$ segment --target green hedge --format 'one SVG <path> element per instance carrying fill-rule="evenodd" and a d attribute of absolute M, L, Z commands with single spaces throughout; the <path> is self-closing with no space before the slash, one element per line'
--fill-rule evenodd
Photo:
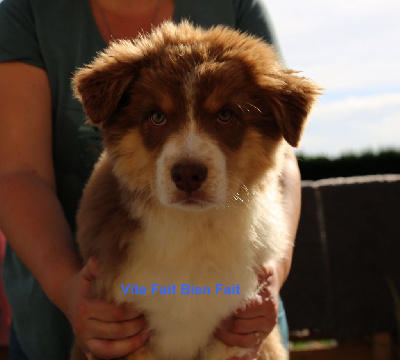
<path fill-rule="evenodd" d="M 370 151 L 359 154 L 345 154 L 336 158 L 331 158 L 323 156 L 311 157 L 301 154 L 297 155 L 299 165 L 303 180 L 315 180 L 327 178 L 383 174 L 400 174 L 400 149 L 381 150 L 378 154 Z"/>

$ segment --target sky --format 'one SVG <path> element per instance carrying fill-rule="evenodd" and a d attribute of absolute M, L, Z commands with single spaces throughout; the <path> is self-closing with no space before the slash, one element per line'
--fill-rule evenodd
<path fill-rule="evenodd" d="M 301 71 L 302 76 L 309 77 L 326 90 L 313 109 L 299 150 L 308 156 L 325 155 L 334 157 L 346 153 L 360 153 L 364 151 L 392 148 L 400 149 L 400 45 L 400 0 L 264 0 L 269 11 L 286 64 L 290 68 Z"/>

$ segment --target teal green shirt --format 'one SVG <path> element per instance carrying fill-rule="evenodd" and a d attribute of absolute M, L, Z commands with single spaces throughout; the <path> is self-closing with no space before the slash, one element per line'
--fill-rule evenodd
<path fill-rule="evenodd" d="M 5 0 L 0 3 L 0 62 L 16 60 L 42 68 L 48 73 L 51 88 L 53 127 L 53 155 L 57 186 L 57 193 L 72 231 L 75 229 L 75 214 L 82 191 L 94 164 L 101 151 L 101 135 L 98 130 L 85 124 L 85 119 L 81 105 L 73 98 L 69 81 L 75 69 L 91 61 L 95 54 L 106 46 L 97 28 L 88 0 Z M 37 282 L 8 245 L 3 268 L 4 283 L 13 314 L 13 319 L 18 337 L 25 352 L 34 360 L 60 360 L 67 359 L 73 337 L 71 329 L 65 317 L 47 298 Z M 275 43 L 269 20 L 262 0 L 175 0 L 174 21 L 187 18 L 194 23 L 206 27 L 218 24 L 224 24 L 262 37 L 270 43 Z"/>

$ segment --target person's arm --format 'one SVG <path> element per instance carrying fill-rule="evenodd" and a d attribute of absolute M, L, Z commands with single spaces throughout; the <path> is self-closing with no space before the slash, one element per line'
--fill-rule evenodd
<path fill-rule="evenodd" d="M 286 156 L 285 163 L 281 180 L 282 192 L 282 198 L 287 229 L 286 228 L 287 235 L 291 244 L 294 245 L 299 221 L 300 220 L 301 204 L 301 176 L 296 156 L 292 148 L 289 148 Z M 289 246 L 287 252 L 286 257 L 275 266 L 276 273 L 279 289 L 281 289 L 289 274 L 291 266 L 294 246 Z"/>
<path fill-rule="evenodd" d="M 90 297 L 90 281 L 93 275 L 93 266 L 86 265 L 83 269 L 74 245 L 71 233 L 56 194 L 52 154 L 52 129 L 50 88 L 46 72 L 40 68 L 17 62 L 0 63 L 0 226 L 14 251 L 39 282 L 49 299 L 62 310 L 71 322 L 80 344 L 88 351 L 92 351 L 97 355 L 103 357 L 118 357 L 132 352 L 146 341 L 146 336 L 133 336 L 144 327 L 143 319 L 134 320 L 137 316 L 134 310 L 116 306 Z M 107 339 L 128 339 L 112 342 L 98 341 L 100 337 Z M 114 321 L 122 321 L 118 325 Z"/>
<path fill-rule="evenodd" d="M 79 259 L 73 248 L 72 237 L 55 194 L 55 183 L 52 162 L 52 134 L 50 92 L 46 74 L 43 70 L 19 63 L 6 63 L 0 65 L 0 196 L 1 203 L 0 212 L 1 227 L 7 236 L 9 242 L 22 261 L 40 281 L 43 287 L 47 289 L 47 294 L 61 309 L 66 310 L 64 290 L 59 286 L 59 281 L 70 277 L 80 269 Z"/>
<path fill-rule="evenodd" d="M 223 322 L 220 327 L 216 330 L 215 334 L 220 340 L 228 345 L 249 348 L 256 348 L 258 344 L 258 337 L 262 340 L 270 333 L 276 324 L 279 310 L 278 298 L 280 290 L 286 279 L 289 273 L 292 260 L 293 246 L 289 246 L 287 251 L 286 256 L 283 260 L 274 263 L 264 264 L 259 276 L 259 283 L 265 285 L 259 295 L 243 309 L 239 309 L 230 317 Z M 301 198 L 301 178 L 296 157 L 293 150 L 289 149 L 286 156 L 285 164 L 281 182 L 282 188 L 283 203 L 287 229 L 286 232 L 292 245 L 294 243 L 300 216 Z M 243 358 L 239 360 L 247 360 L 247 358 Z"/>

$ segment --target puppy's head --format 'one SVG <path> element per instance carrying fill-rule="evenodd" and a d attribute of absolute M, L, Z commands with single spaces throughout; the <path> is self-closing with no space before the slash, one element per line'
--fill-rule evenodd
<path fill-rule="evenodd" d="M 73 80 L 75 94 L 81 101 L 90 122 L 100 127 L 104 134 L 104 145 L 112 159 L 115 173 L 122 185 L 132 190 L 137 196 L 145 194 L 146 199 L 156 199 L 163 204 L 188 209 L 201 209 L 223 205 L 230 201 L 240 200 L 241 191 L 249 191 L 270 169 L 275 171 L 277 154 L 284 141 L 293 146 L 298 146 L 307 116 L 319 90 L 315 85 L 285 69 L 279 63 L 272 47 L 253 37 L 222 27 L 216 27 L 207 31 L 192 26 L 185 22 L 179 25 L 166 23 L 149 34 L 135 40 L 115 42 L 86 67 L 78 71 Z"/>

